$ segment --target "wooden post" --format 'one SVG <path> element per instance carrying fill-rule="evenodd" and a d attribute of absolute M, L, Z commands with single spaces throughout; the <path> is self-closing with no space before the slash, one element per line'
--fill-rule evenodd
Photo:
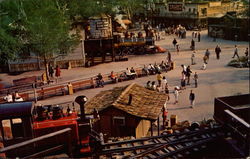
<path fill-rule="evenodd" d="M 151 136 L 153 136 L 153 125 L 152 121 L 150 121 L 151 127 Z"/>
<path fill-rule="evenodd" d="M 42 99 L 44 99 L 44 91 L 42 86 L 41 91 Z"/>
<path fill-rule="evenodd" d="M 157 124 L 158 132 L 158 137 L 160 134 L 160 121 L 158 116 L 157 120 Z"/>

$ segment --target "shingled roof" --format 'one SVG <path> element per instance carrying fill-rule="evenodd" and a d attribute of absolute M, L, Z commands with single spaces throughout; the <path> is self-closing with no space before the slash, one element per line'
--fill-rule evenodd
<path fill-rule="evenodd" d="M 103 91 L 98 94 L 85 104 L 85 112 L 88 114 L 93 112 L 94 108 L 96 108 L 99 112 L 107 108 L 112 106 L 125 112 L 134 116 L 141 118 L 152 120 L 156 120 L 161 112 L 161 110 L 165 102 L 167 97 L 166 94 L 160 93 L 155 91 L 149 90 L 137 84 L 134 83 L 124 87 L 117 87 L 111 90 Z M 132 93 L 132 103 L 128 106 L 128 101 L 130 93 L 131 95 Z"/>

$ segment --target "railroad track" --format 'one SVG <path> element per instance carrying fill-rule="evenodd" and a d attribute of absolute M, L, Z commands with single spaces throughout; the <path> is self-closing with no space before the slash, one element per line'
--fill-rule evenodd
<path fill-rule="evenodd" d="M 221 126 L 211 128 L 209 127 L 201 128 L 197 128 L 194 130 L 185 129 L 183 132 L 176 132 L 172 134 L 168 134 L 164 133 L 159 136 L 148 137 L 139 139 L 128 140 L 102 144 L 102 150 L 97 153 L 97 157 L 105 159 L 106 158 L 119 158 L 134 159 L 138 158 L 149 159 L 161 159 L 170 157 L 171 158 L 182 158 L 189 155 L 195 151 L 199 151 L 199 149 L 206 148 L 206 143 L 210 142 L 223 134 L 221 132 L 222 128 Z"/>

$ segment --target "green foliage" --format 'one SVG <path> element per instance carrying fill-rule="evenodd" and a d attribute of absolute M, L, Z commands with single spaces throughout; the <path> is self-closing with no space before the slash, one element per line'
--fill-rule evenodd
<path fill-rule="evenodd" d="M 0 51 L 1 63 L 5 63 L 9 60 L 14 60 L 17 58 L 27 58 L 29 51 L 32 51 L 40 57 L 46 60 L 58 55 L 67 54 L 79 41 L 78 35 L 70 35 L 69 32 L 72 23 L 79 21 L 85 20 L 89 17 L 99 15 L 104 13 L 113 16 L 119 11 L 126 13 L 131 20 L 132 17 L 137 9 L 143 8 L 146 0 L 4 0 L 0 1 L 0 17 L 1 21 L 0 26 Z"/>
<path fill-rule="evenodd" d="M 27 23 L 25 24 L 28 31 L 27 39 L 31 45 L 32 50 L 40 56 L 44 58 L 49 58 L 53 57 L 53 54 L 66 54 L 70 50 L 70 46 L 74 44 L 74 40 L 77 40 L 75 36 L 70 36 L 69 34 L 70 24 L 67 17 L 65 12 L 65 8 L 57 5 L 56 1 L 48 0 L 26 0 L 26 6 L 25 10 L 27 17 Z"/>
<path fill-rule="evenodd" d="M 249 67 L 248 57 L 244 56 L 242 56 L 238 59 L 235 59 L 230 61 L 228 64 L 228 66 L 237 67 L 238 68 L 245 67 Z"/>
<path fill-rule="evenodd" d="M 66 13 L 66 8 L 62 6 L 55 0 L 5 0 L 0 3 L 0 16 L 1 20 L 0 29 L 0 40 L 1 44 L 6 44 L 0 46 L 1 63 L 5 63 L 9 60 L 13 60 L 17 57 L 26 58 L 27 52 L 32 51 L 40 57 L 41 57 L 45 60 L 51 58 L 55 55 L 67 54 L 79 41 L 77 35 L 70 35 L 69 32 L 71 24 L 69 21 L 69 17 Z"/>

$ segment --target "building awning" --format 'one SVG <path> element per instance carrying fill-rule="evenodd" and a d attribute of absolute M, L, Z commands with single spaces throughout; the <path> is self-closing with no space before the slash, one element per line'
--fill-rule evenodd
<path fill-rule="evenodd" d="M 126 19 L 121 21 L 123 22 L 123 23 L 127 25 L 131 24 L 132 22 L 130 20 Z"/>

